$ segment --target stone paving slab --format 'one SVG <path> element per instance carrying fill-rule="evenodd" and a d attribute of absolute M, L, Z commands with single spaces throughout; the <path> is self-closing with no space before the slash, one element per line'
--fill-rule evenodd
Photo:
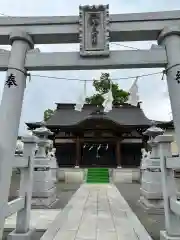
<path fill-rule="evenodd" d="M 131 209 L 118 190 L 113 184 L 83 184 L 77 191 L 73 196 L 67 205 L 57 217 L 55 221 L 51 225 L 44 235 L 42 236 L 41 240 L 56 240 L 60 239 L 67 240 L 133 240 L 152 240 L 152 239 Z"/>

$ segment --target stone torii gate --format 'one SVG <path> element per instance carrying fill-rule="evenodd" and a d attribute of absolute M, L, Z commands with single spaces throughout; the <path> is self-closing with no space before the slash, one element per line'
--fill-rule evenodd
<path fill-rule="evenodd" d="M 64 70 L 80 70 L 103 69 L 146 68 L 166 68 L 168 86 L 178 146 L 180 150 L 180 99 L 179 95 L 180 89 L 180 11 L 174 11 L 147 13 L 109 15 L 108 6 L 100 5 L 98 6 L 86 6 L 80 7 L 79 16 L 55 17 L 4 17 L 0 18 L 0 45 L 12 44 L 11 52 L 0 51 L 0 71 L 7 71 L 2 100 L 0 108 L 0 189 L 3 193 L 0 199 L 0 212 L 7 201 L 12 169 L 12 165 L 18 132 L 19 125 L 24 93 L 26 82 L 27 71 Z M 156 48 L 152 48 L 147 50 L 109 51 L 109 42 L 130 41 L 145 41 L 147 40 L 157 40 L 160 46 Z M 80 43 L 80 52 L 64 52 L 42 53 L 32 50 L 35 44 L 54 44 L 57 43 Z"/>

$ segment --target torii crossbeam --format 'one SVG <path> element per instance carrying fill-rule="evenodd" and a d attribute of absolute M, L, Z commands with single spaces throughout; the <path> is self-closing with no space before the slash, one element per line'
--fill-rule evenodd
<path fill-rule="evenodd" d="M 9 36 L 12 30 L 20 29 L 29 33 L 32 37 L 35 44 L 45 44 L 68 43 L 79 43 L 79 16 L 61 16 L 57 17 L 0 17 L 0 44 L 4 45 L 9 44 Z M 159 34 L 165 26 L 180 25 L 180 10 L 175 11 L 155 12 L 124 14 L 113 14 L 109 16 L 110 26 L 110 42 L 131 41 L 144 41 L 157 40 Z"/>

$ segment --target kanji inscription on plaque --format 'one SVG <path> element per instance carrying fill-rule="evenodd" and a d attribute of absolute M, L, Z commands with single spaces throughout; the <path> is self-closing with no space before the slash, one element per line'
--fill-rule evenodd
<path fill-rule="evenodd" d="M 97 45 L 98 43 L 98 35 L 99 31 L 98 30 L 98 26 L 100 23 L 100 15 L 96 13 L 92 13 L 91 15 L 90 13 L 89 19 L 89 23 L 91 27 L 91 39 L 92 45 Z"/>
<path fill-rule="evenodd" d="M 79 22 L 80 28 L 79 26 L 80 48 L 80 55 L 84 57 L 87 56 L 109 56 L 109 6 L 107 5 L 93 5 L 91 6 L 87 5 L 85 6 L 80 6 L 79 9 Z"/>

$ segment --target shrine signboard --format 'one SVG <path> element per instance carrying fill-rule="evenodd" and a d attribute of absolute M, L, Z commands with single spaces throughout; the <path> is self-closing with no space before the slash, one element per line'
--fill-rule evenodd
<path fill-rule="evenodd" d="M 84 6 L 80 6 L 79 9 L 79 23 L 80 51 L 80 55 L 84 57 L 93 56 L 109 56 L 109 6 L 107 5 L 97 5 L 88 6 L 90 5 L 86 5 Z"/>

